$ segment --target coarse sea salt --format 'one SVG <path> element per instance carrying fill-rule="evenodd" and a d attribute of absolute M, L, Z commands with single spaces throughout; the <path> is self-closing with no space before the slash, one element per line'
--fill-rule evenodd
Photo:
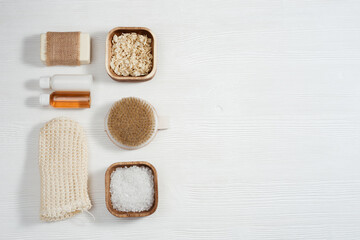
<path fill-rule="evenodd" d="M 125 212 L 140 212 L 149 210 L 153 206 L 154 200 L 154 184 L 152 171 L 149 167 L 141 166 L 133 166 L 129 167 L 122 167 L 116 168 L 116 170 L 112 172 L 111 177 L 110 185 L 111 201 L 114 209 Z"/>

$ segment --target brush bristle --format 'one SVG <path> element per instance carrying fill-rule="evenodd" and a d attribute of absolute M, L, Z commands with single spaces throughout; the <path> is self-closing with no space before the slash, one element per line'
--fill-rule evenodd
<path fill-rule="evenodd" d="M 154 135 L 156 122 L 153 107 L 145 101 L 141 99 L 133 97 L 127 97 L 129 98 L 124 98 L 114 104 L 111 109 L 109 113 L 107 124 L 108 124 L 108 128 L 112 137 L 121 144 L 126 146 L 133 147 L 139 146 L 145 143 Z"/>

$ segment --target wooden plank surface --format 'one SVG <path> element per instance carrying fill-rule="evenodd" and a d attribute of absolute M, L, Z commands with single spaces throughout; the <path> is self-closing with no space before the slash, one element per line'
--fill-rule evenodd
<path fill-rule="evenodd" d="M 185 1 L 109 1 L 88 1 L 74 0 L 50 1 L 0 0 L 0 149 L 2 164 L 0 168 L 0 239 L 307 239 L 360 239 L 360 107 L 360 2 L 353 0 L 332 1 L 322 0 L 305 1 L 301 0 Z M 78 121 L 86 129 L 89 145 L 89 184 L 95 222 L 86 213 L 65 221 L 50 224 L 39 221 L 40 181 L 37 163 L 39 129 L 47 121 L 58 116 L 68 116 Z M 138 219 L 117 219 L 108 212 L 105 205 L 104 176 L 107 167 L 117 161 L 148 161 L 157 168 L 159 183 L 159 203 L 157 211 L 149 217 Z M 153 80 L 141 83 L 118 83 L 108 77 L 105 68 L 105 42 L 107 31 L 118 26 L 142 26 L 150 28 L 158 38 L 158 70 Z M 139 96 L 152 103 L 160 114 L 171 117 L 171 129 L 160 132 L 149 146 L 135 151 L 120 150 L 110 142 L 104 131 L 104 116 L 113 102 L 124 96 Z M 94 75 L 93 104 L 90 110 L 60 110 L 39 107 L 37 97 L 41 92 L 37 80 L 41 75 L 89 73 Z M 86 66 L 74 67 L 46 67 L 39 61 L 40 34 L 47 31 L 80 31 L 90 33 L 92 40 L 92 63 Z"/>

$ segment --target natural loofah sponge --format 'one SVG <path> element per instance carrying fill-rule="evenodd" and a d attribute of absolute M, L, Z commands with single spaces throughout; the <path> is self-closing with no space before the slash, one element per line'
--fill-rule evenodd
<path fill-rule="evenodd" d="M 128 97 L 120 100 L 115 103 L 110 110 L 108 115 L 107 122 L 107 127 L 109 131 L 111 136 L 123 147 L 133 149 L 141 146 L 146 144 L 154 137 L 157 130 L 156 114 L 154 108 L 150 104 L 143 100 L 139 98 L 133 97 Z"/>
<path fill-rule="evenodd" d="M 87 165 L 88 158 L 86 137 L 83 128 L 76 122 L 68 118 L 60 117 L 52 120 L 46 123 L 40 132 L 39 147 L 39 164 L 41 179 L 41 203 L 40 218 L 45 221 L 55 221 L 65 219 L 83 211 L 88 211 L 91 207 L 91 203 L 89 198 L 87 182 L 88 178 Z"/>

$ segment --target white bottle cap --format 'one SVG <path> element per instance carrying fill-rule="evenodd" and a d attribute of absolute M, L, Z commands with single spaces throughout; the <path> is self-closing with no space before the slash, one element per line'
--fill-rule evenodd
<path fill-rule="evenodd" d="M 50 77 L 46 76 L 44 76 L 40 77 L 40 79 L 39 84 L 40 88 L 45 89 L 50 89 L 51 85 L 50 87 Z"/>
<path fill-rule="evenodd" d="M 41 94 L 39 98 L 39 103 L 43 106 L 49 106 L 50 104 L 50 94 Z"/>

